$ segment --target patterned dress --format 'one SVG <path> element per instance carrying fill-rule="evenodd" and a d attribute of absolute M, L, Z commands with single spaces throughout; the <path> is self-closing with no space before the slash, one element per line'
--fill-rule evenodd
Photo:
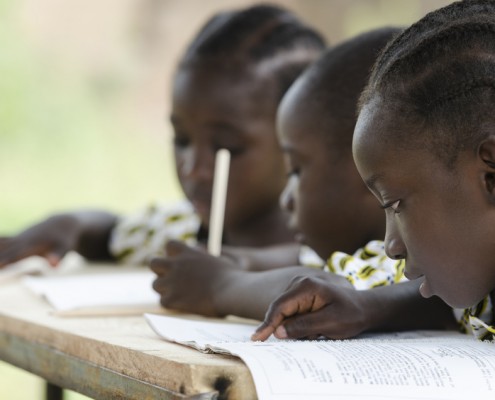
<path fill-rule="evenodd" d="M 404 260 L 393 260 L 387 257 L 385 253 L 383 242 L 379 241 L 372 241 L 363 248 L 358 250 L 352 255 L 340 252 L 333 253 L 326 263 L 322 260 L 310 249 L 306 248 L 301 251 L 301 257 L 302 265 L 318 267 L 330 272 L 346 277 L 356 289 L 361 290 L 407 281 L 403 274 L 405 266 Z M 470 333 L 480 340 L 486 340 L 495 341 L 495 312 L 491 295 L 487 296 L 475 306 L 467 309 L 453 309 L 454 315 L 458 321 L 461 332 Z"/>
<path fill-rule="evenodd" d="M 190 245 L 196 245 L 202 234 L 200 220 L 190 203 L 185 200 L 174 205 L 163 207 L 152 205 L 128 217 L 123 218 L 113 230 L 110 245 L 110 251 L 121 262 L 131 264 L 145 264 L 152 256 L 165 255 L 165 244 L 172 239 L 183 241 Z M 316 268 L 320 268 L 328 272 L 343 276 L 358 290 L 365 290 L 407 281 L 403 273 L 405 265 L 404 260 L 393 260 L 387 257 L 384 250 L 383 241 L 372 241 L 363 248 L 359 249 L 352 255 L 341 252 L 334 252 L 326 262 L 308 247 L 302 246 L 299 257 L 301 265 Z M 477 305 L 468 309 L 455 309 L 454 314 L 459 322 L 460 328 L 462 332 L 474 334 L 479 340 L 495 340 L 495 311 L 489 295 Z"/>
<path fill-rule="evenodd" d="M 129 216 L 122 218 L 113 230 L 110 240 L 109 248 L 112 255 L 120 262 L 127 264 L 145 264 L 151 257 L 165 255 L 165 244 L 170 240 L 180 240 L 194 247 L 198 242 L 198 234 L 201 225 L 199 216 L 195 213 L 192 205 L 187 200 L 168 206 L 161 206 L 151 205 Z"/>

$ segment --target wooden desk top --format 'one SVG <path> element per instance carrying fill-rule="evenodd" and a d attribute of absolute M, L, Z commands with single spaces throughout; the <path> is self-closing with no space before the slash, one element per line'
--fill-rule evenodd
<path fill-rule="evenodd" d="M 164 341 L 155 334 L 142 317 L 88 317 L 68 318 L 52 316 L 52 307 L 17 281 L 0 285 L 0 359 L 32 372 L 57 385 L 68 388 L 98 399 L 150 399 L 161 398 L 179 399 L 186 398 L 255 399 L 256 393 L 251 375 L 245 364 L 237 358 L 217 355 L 204 354 L 189 348 Z"/>

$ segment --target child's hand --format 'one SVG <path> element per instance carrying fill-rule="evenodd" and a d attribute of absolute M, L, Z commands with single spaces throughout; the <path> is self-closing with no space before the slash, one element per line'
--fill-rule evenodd
<path fill-rule="evenodd" d="M 229 272 L 237 269 L 227 259 L 210 255 L 203 250 L 192 248 L 178 241 L 171 241 L 166 244 L 167 258 L 155 258 L 150 262 L 150 267 L 158 276 L 153 285 L 153 289 L 161 295 L 161 304 L 168 308 L 210 316 L 223 316 L 217 303 L 218 294 L 222 292 L 223 279 Z"/>
<path fill-rule="evenodd" d="M 308 338 L 316 338 L 320 336 L 336 339 L 340 339 L 352 337 L 364 331 L 367 327 L 365 302 L 361 293 L 346 285 L 338 284 L 316 277 L 305 277 L 293 280 L 286 292 L 280 296 L 270 305 L 263 322 L 257 329 L 251 339 L 265 341 L 272 334 L 279 339 L 291 338 L 295 339 Z"/>
<path fill-rule="evenodd" d="M 57 266 L 68 251 L 75 249 L 79 236 L 79 229 L 76 220 L 69 215 L 57 215 L 27 229 L 16 236 L 1 238 L 0 243 L 0 268 L 25 258 L 32 256 L 40 256 L 46 258 L 50 265 Z"/>

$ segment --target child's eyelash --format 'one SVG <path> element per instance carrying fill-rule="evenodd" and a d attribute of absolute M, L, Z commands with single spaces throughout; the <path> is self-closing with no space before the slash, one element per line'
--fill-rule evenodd
<path fill-rule="evenodd" d="M 383 204 L 385 205 L 380 205 L 381 208 L 385 210 L 389 208 L 392 208 L 395 213 L 398 213 L 398 208 L 399 206 L 401 201 L 399 200 L 395 200 L 390 202 Z"/>
<path fill-rule="evenodd" d="M 287 177 L 296 176 L 294 175 L 299 175 L 300 171 L 300 169 L 298 168 L 294 168 L 287 173 Z"/>

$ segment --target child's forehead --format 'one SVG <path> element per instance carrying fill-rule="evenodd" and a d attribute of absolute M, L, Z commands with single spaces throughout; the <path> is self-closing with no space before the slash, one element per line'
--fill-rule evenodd
<path fill-rule="evenodd" d="M 242 101 L 254 97 L 261 99 L 266 103 L 268 101 L 276 103 L 275 95 L 273 97 L 273 85 L 268 84 L 264 78 L 257 75 L 253 69 L 248 66 L 237 66 L 214 61 L 206 63 L 200 63 L 180 68 L 176 73 L 174 77 L 173 93 L 174 97 L 186 95 L 191 96 L 202 96 L 207 97 L 213 94 L 221 94 L 225 97 L 229 97 L 231 102 Z"/>
<path fill-rule="evenodd" d="M 320 143 L 334 143 L 340 147 L 344 143 L 349 147 L 344 150 L 350 151 L 354 122 L 354 112 L 339 108 L 340 103 L 336 100 L 334 95 L 325 93 L 325 96 L 321 96 L 321 91 L 312 85 L 308 85 L 307 80 L 298 80 L 284 97 L 278 109 L 277 118 L 277 125 L 281 130 L 280 135 L 295 143 L 314 137 Z M 350 103 L 346 99 L 345 104 Z"/>
<path fill-rule="evenodd" d="M 181 79 L 188 79 L 193 81 L 207 78 L 211 80 L 229 82 L 238 82 L 242 81 L 254 84 L 256 80 L 260 78 L 256 73 L 256 69 L 251 62 L 246 62 L 233 58 L 232 59 L 222 56 L 217 57 L 203 57 L 191 60 L 188 62 L 179 66 L 175 75 L 174 80 Z"/>
<path fill-rule="evenodd" d="M 360 110 L 355 127 L 352 142 L 352 148 L 354 157 L 359 165 L 361 161 L 367 162 L 372 159 L 374 159 L 389 151 L 389 147 L 393 148 L 392 142 L 395 142 L 394 137 L 394 132 L 402 131 L 400 124 L 391 111 L 386 108 L 382 98 L 371 98 Z"/>

